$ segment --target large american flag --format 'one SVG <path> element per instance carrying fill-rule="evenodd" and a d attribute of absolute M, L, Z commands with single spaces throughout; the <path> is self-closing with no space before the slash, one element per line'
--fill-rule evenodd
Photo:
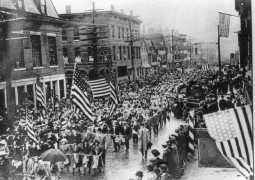
<path fill-rule="evenodd" d="M 112 101 L 111 107 L 110 109 L 110 113 L 108 114 L 112 115 L 113 112 L 117 106 L 118 105 L 118 101 L 117 92 L 116 88 L 110 80 L 110 97 Z M 118 86 L 117 84 L 116 82 L 116 86 Z"/>
<path fill-rule="evenodd" d="M 219 36 L 222 37 L 227 37 L 228 39 L 229 33 L 230 19 L 230 15 L 223 13 L 219 12 Z"/>
<path fill-rule="evenodd" d="M 43 86 L 41 80 L 40 82 L 40 77 L 39 74 L 36 78 L 36 97 L 37 103 L 38 101 L 41 105 L 43 109 L 44 114 L 46 111 L 46 101 L 45 96 L 42 89 L 43 89 Z"/>
<path fill-rule="evenodd" d="M 248 177 L 253 175 L 253 140 L 252 117 L 252 106 L 248 105 L 249 106 L 240 107 L 235 109 L 231 109 L 210 114 L 204 115 L 205 120 L 210 136 L 214 139 L 219 150 L 223 156 L 229 162 L 237 168 L 244 176 Z"/>
<path fill-rule="evenodd" d="M 189 135 L 188 140 L 188 152 L 192 154 L 193 155 L 194 155 L 195 149 L 195 143 L 194 128 L 194 118 L 189 114 L 187 119 L 186 121 L 188 122 L 189 126 L 188 131 Z"/>
<path fill-rule="evenodd" d="M 103 78 L 95 80 L 87 81 L 89 85 L 91 88 L 94 100 L 96 98 L 98 98 L 105 97 L 110 95 L 110 91 L 111 92 L 109 83 L 107 82 L 105 78 Z"/>
<path fill-rule="evenodd" d="M 37 141 L 36 136 L 35 134 L 33 125 L 31 121 L 31 115 L 29 114 L 27 108 L 26 110 L 26 129 L 28 137 L 35 142 L 38 143 L 38 139 Z"/>
<path fill-rule="evenodd" d="M 78 113 L 81 111 L 83 114 L 87 116 L 87 118 L 93 121 L 94 119 L 92 115 L 92 112 L 89 100 L 88 99 L 86 91 L 86 83 L 84 79 L 83 79 L 80 71 L 77 65 L 75 65 L 73 83 L 71 91 L 71 99 L 73 104 L 75 108 L 75 112 Z"/>

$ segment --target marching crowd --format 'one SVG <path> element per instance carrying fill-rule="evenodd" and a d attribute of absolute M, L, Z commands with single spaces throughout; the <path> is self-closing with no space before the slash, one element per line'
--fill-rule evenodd
<path fill-rule="evenodd" d="M 163 146 L 164 152 L 162 158 L 158 158 L 160 154 L 158 150 L 152 148 L 151 137 L 158 135 L 159 128 L 165 125 L 166 121 L 170 121 L 170 112 L 186 121 L 190 115 L 189 111 L 195 108 L 195 112 L 192 116 L 195 126 L 201 128 L 206 127 L 203 119 L 203 114 L 214 112 L 238 106 L 243 104 L 239 95 L 232 95 L 225 100 L 223 95 L 218 105 L 217 96 L 220 92 L 220 86 L 217 80 L 217 72 L 214 70 L 205 72 L 195 69 L 182 73 L 161 73 L 150 77 L 157 82 L 153 83 L 134 92 L 134 84 L 130 83 L 125 83 L 120 85 L 119 98 L 119 105 L 110 117 L 109 110 L 110 103 L 107 98 L 98 100 L 91 103 L 93 114 L 95 118 L 94 122 L 88 122 L 86 118 L 83 114 L 77 114 L 73 112 L 70 100 L 68 98 L 59 100 L 54 107 L 51 103 L 44 118 L 40 112 L 35 113 L 34 110 L 20 111 L 18 119 L 6 134 L 1 136 L 0 146 L 1 166 L 1 173 L 10 176 L 7 166 L 13 174 L 24 174 L 31 177 L 39 177 L 41 179 L 61 173 L 74 173 L 78 172 L 86 174 L 101 171 L 105 164 L 105 158 L 109 143 L 111 140 L 114 147 L 115 152 L 120 150 L 121 145 L 124 145 L 126 151 L 129 152 L 129 143 L 132 138 L 133 143 L 138 145 L 143 158 L 147 159 L 147 155 L 151 148 L 154 158 L 149 160 L 147 167 L 149 174 L 150 180 L 159 179 L 166 180 L 180 177 L 184 172 L 184 166 L 188 159 L 188 135 L 189 125 L 182 126 L 176 130 L 177 135 L 172 134 Z M 43 161 L 40 155 L 51 148 L 60 150 L 69 157 L 63 162 L 51 163 Z M 27 136 L 26 125 L 26 114 L 33 124 L 36 142 Z M 198 101 L 188 101 L 186 95 L 196 98 L 196 96 L 200 98 Z M 137 171 L 136 175 L 137 179 L 142 179 L 143 175 L 143 171 Z M 196 88 L 197 83 L 191 84 L 196 81 L 200 82 L 205 81 L 205 83 L 200 83 L 202 88 Z M 184 94 L 178 93 L 184 86 L 186 90 Z M 5 161 L 6 157 L 11 160 L 9 164 Z M 3 170 L 3 163 L 5 167 Z"/>

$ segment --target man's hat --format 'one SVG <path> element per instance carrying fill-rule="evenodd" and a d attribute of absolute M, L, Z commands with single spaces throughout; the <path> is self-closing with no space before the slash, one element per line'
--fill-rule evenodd
<path fill-rule="evenodd" d="M 154 165 L 150 163 L 148 165 L 147 163 L 147 168 L 149 171 L 153 171 Z"/>
<path fill-rule="evenodd" d="M 161 147 L 166 148 L 167 147 L 167 143 L 165 143 L 161 145 L 163 146 Z"/>
<path fill-rule="evenodd" d="M 143 177 L 143 171 L 137 171 L 135 175 L 139 177 Z"/>
<path fill-rule="evenodd" d="M 156 157 L 160 155 L 160 152 L 158 150 L 154 149 L 150 152 Z"/>
<path fill-rule="evenodd" d="M 167 171 L 167 165 L 165 164 L 161 164 L 159 168 L 163 171 Z"/>

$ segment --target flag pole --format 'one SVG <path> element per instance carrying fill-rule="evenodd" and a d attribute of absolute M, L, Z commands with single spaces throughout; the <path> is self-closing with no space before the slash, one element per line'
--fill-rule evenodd
<path fill-rule="evenodd" d="M 220 46 L 220 37 L 219 28 L 219 24 L 218 27 L 218 54 L 219 68 L 219 79 L 221 85 L 221 61 Z M 220 94 L 221 92 L 221 86 L 220 88 Z"/>

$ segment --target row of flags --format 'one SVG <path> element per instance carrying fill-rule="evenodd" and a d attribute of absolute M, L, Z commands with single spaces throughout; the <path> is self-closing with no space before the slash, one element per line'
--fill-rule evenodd
<path fill-rule="evenodd" d="M 207 71 L 210 70 L 209 65 L 210 64 L 202 64 L 202 69 L 203 71 Z"/>

